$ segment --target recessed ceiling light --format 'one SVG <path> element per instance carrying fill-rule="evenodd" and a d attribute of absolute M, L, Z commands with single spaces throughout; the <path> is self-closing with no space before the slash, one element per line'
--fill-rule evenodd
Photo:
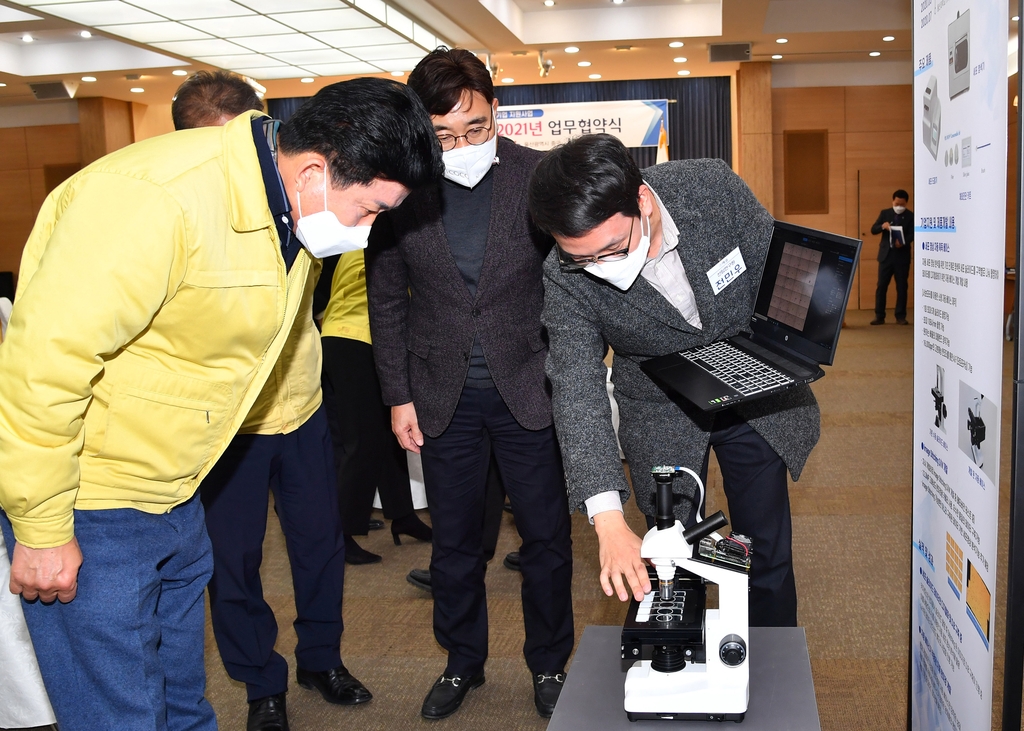
<path fill-rule="evenodd" d="M 0 82 L 0 88 L 5 87 L 8 85 L 5 83 Z"/>
<path fill-rule="evenodd" d="M 673 58 L 673 62 L 676 63 L 684 63 L 688 62 L 686 57 L 680 57 L 682 56 Z"/>
<path fill-rule="evenodd" d="M 776 38 L 776 43 L 781 44 L 789 43 L 787 38 L 778 38 L 777 40 Z"/>
<path fill-rule="evenodd" d="M 593 80 L 601 79 L 603 75 L 595 73 L 594 74 L 590 74 L 588 78 L 592 79 Z"/>
<path fill-rule="evenodd" d="M 97 81 L 97 78 L 92 76 L 84 76 L 80 79 L 84 82 L 93 82 Z"/>
<path fill-rule="evenodd" d="M 780 54 L 775 54 L 770 57 L 774 60 L 780 60 L 784 57 Z"/>
<path fill-rule="evenodd" d="M 873 51 L 869 53 L 869 56 L 873 57 L 877 57 L 881 55 L 880 52 L 876 51 Z"/>
<path fill-rule="evenodd" d="M 591 62 L 587 61 L 581 61 L 576 64 L 580 67 L 589 67 L 592 65 Z"/>
<path fill-rule="evenodd" d="M 683 76 L 687 76 L 691 74 L 690 70 L 689 70 L 684 69 L 677 72 L 677 75 Z"/>
<path fill-rule="evenodd" d="M 79 34 L 83 39 L 87 39 L 92 37 L 92 35 L 90 31 L 86 30 L 82 30 Z"/>
<path fill-rule="evenodd" d="M 1019 21 L 1019 16 L 1015 16 L 1017 15 L 1014 16 L 1010 19 L 1015 22 Z"/>
<path fill-rule="evenodd" d="M 141 87 L 133 87 L 129 90 L 133 93 L 142 93 L 146 90 L 145 89 Z"/>
<path fill-rule="evenodd" d="M 555 5 L 555 0 L 544 0 L 543 4 L 547 7 L 551 7 Z"/>
<path fill-rule="evenodd" d="M 501 82 L 505 84 L 509 84 L 514 83 L 515 79 L 510 77 L 506 77 L 501 79 Z"/>
<path fill-rule="evenodd" d="M 30 34 L 26 33 L 21 38 L 22 42 L 30 43 L 34 41 L 34 39 Z"/>
<path fill-rule="evenodd" d="M 571 54 L 578 53 L 580 49 L 578 47 L 574 46 L 568 46 L 563 50 L 567 53 Z"/>
<path fill-rule="evenodd" d="M 187 76 L 188 74 L 189 73 L 185 70 L 181 69 L 177 69 L 173 71 L 172 70 L 172 75 L 181 77 L 182 76 Z"/>
<path fill-rule="evenodd" d="M 301 83 L 312 83 L 314 82 L 314 78 L 310 77 L 305 77 L 300 79 Z"/>
<path fill-rule="evenodd" d="M 670 48 L 680 48 L 684 46 L 684 43 L 680 41 L 673 41 L 668 44 Z"/>
<path fill-rule="evenodd" d="M 405 72 L 403 71 L 393 71 L 392 70 L 391 75 L 395 77 L 400 77 L 404 76 Z"/>
<path fill-rule="evenodd" d="M 615 52 L 616 51 L 631 51 L 633 47 L 630 45 L 618 45 L 614 47 Z"/>
<path fill-rule="evenodd" d="M 895 40 L 895 36 L 887 35 L 882 38 L 883 42 L 891 42 Z"/>
<path fill-rule="evenodd" d="M 624 3 L 626 1 L 624 0 L 611 0 L 612 4 L 620 5 Z"/>

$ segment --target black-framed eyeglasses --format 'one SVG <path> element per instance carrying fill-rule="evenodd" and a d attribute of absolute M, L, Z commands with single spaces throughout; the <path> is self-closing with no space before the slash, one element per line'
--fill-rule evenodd
<path fill-rule="evenodd" d="M 492 114 L 492 121 L 490 126 L 486 127 L 476 127 L 469 129 L 464 135 L 453 135 L 446 132 L 438 133 L 437 138 L 441 145 L 443 151 L 449 151 L 455 148 L 459 139 L 465 139 L 469 145 L 477 146 L 487 142 L 490 131 L 493 129 L 494 121 Z"/>
<path fill-rule="evenodd" d="M 560 267 L 565 270 L 582 270 L 595 263 L 621 261 L 629 256 L 634 222 L 631 220 L 630 230 L 624 248 L 606 254 L 591 256 L 574 256 L 567 253 L 556 244 L 556 251 Z"/>

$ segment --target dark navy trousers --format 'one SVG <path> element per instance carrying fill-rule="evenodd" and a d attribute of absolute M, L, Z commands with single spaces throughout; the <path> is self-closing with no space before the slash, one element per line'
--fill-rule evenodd
<path fill-rule="evenodd" d="M 430 566 L 434 603 L 434 629 L 437 642 L 448 651 L 447 675 L 470 675 L 482 670 L 487 656 L 488 626 L 484 577 L 486 564 L 483 543 L 486 486 L 492 449 L 521 538 L 522 599 L 526 639 L 523 654 L 532 673 L 561 672 L 572 650 L 574 638 L 571 596 L 572 560 L 569 513 L 561 457 L 553 427 L 532 431 L 520 427 L 495 388 L 475 389 L 465 388 L 448 429 L 437 437 L 425 436 L 421 454 L 434 539 Z"/>
<path fill-rule="evenodd" d="M 272 610 L 264 599 L 260 573 L 270 490 L 274 493 L 275 505 L 286 542 L 291 568 L 297 618 L 294 624 L 298 640 L 295 655 L 299 667 L 318 673 L 341 665 L 342 601 L 344 574 L 344 541 L 339 518 L 332 445 L 324 406 L 292 433 L 269 435 L 238 434 L 200 487 L 208 531 L 213 546 L 214 570 L 209 586 L 212 624 L 221 658 L 230 677 L 246 684 L 249 701 L 287 691 L 288 664 L 274 649 L 278 627 Z"/>

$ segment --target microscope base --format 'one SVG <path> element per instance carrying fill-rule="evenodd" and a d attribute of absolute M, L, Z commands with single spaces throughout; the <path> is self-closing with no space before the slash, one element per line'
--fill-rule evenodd
<path fill-rule="evenodd" d="M 649 720 L 742 721 L 746 712 L 749 698 L 749 675 L 747 665 L 727 669 L 725 673 L 715 673 L 718 677 L 709 679 L 706 665 L 701 663 L 689 664 L 682 670 L 674 673 L 664 673 L 652 670 L 650 661 L 642 661 L 634 664 L 626 675 L 624 708 L 630 721 Z"/>

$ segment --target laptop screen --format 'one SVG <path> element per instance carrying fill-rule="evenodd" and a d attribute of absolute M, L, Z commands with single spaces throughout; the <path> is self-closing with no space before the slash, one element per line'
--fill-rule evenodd
<path fill-rule="evenodd" d="M 852 286 L 854 273 L 861 241 L 780 222 L 776 222 L 767 255 L 751 323 L 754 333 L 818 363 L 831 365 Z"/>

